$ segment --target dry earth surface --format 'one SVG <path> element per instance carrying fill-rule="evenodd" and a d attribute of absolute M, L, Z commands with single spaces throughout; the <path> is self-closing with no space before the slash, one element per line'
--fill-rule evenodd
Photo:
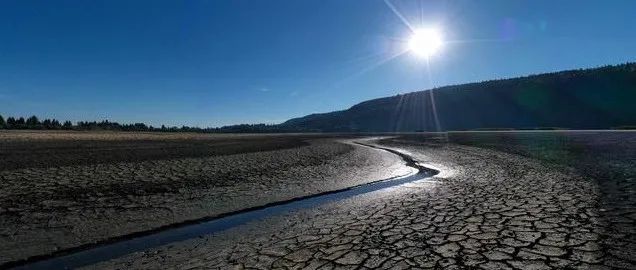
<path fill-rule="evenodd" d="M 347 138 L 336 136 L 308 135 L 205 135 L 197 134 L 50 132 L 0 132 L 0 265 L 38 255 L 44 255 L 137 232 L 141 232 L 181 222 L 203 218 L 265 204 L 348 187 L 407 173 L 404 162 L 394 154 L 354 144 Z"/>
<path fill-rule="evenodd" d="M 636 242 L 635 165 L 636 133 L 541 133 L 529 135 L 490 133 L 461 133 L 442 136 L 432 135 L 409 136 L 381 141 L 383 145 L 407 151 L 424 165 L 438 169 L 442 172 L 431 179 L 369 193 L 319 207 L 272 217 L 213 235 L 172 244 L 87 267 L 93 269 L 227 269 L 231 268 L 268 269 L 411 269 L 426 268 L 449 269 L 636 269 Z"/>

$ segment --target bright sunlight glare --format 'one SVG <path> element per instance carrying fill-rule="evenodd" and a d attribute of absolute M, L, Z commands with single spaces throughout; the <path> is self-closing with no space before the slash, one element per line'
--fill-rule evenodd
<path fill-rule="evenodd" d="M 410 38 L 408 45 L 409 50 L 419 57 L 429 57 L 434 54 L 442 48 L 443 42 L 442 37 L 438 29 L 431 28 L 429 29 L 419 29 L 415 30 Z"/>

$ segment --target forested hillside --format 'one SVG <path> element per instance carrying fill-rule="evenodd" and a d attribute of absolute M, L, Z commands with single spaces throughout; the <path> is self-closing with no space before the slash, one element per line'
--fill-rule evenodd
<path fill-rule="evenodd" d="M 344 132 L 393 131 L 427 131 L 446 130 L 547 128 L 592 129 L 611 128 L 636 124 L 636 63 L 590 69 L 565 71 L 511 79 L 497 80 L 450 86 L 371 100 L 360 103 L 346 110 L 321 114 L 314 114 L 290 120 L 280 125 L 285 128 L 309 131 L 340 131 Z M 433 110 L 433 100 L 437 110 Z M 434 121 L 436 113 L 439 121 Z"/>

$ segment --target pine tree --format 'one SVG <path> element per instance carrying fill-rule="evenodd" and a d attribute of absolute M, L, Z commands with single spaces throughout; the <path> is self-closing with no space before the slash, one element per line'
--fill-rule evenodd
<path fill-rule="evenodd" d="M 61 127 L 61 126 L 60 122 L 56 119 L 52 119 L 51 124 L 51 128 L 54 129 L 60 129 Z"/>
<path fill-rule="evenodd" d="M 0 129 L 4 129 L 6 128 L 6 124 L 4 118 L 3 119 L 2 115 L 0 115 Z"/>
<path fill-rule="evenodd" d="M 13 117 L 8 117 L 6 121 L 6 128 L 9 129 L 15 129 L 17 125 L 17 122 L 15 118 Z"/>
<path fill-rule="evenodd" d="M 26 122 L 24 118 L 23 117 L 19 117 L 15 122 L 15 128 L 18 129 L 24 129 L 26 126 Z"/>
<path fill-rule="evenodd" d="M 42 128 L 48 130 L 48 129 L 52 129 L 52 121 L 49 119 L 44 119 L 46 120 L 42 121 Z"/>
<path fill-rule="evenodd" d="M 39 129 L 41 125 L 41 124 L 38 118 L 34 115 L 30 117 L 26 120 L 26 128 L 31 129 Z"/>
<path fill-rule="evenodd" d="M 69 120 L 65 121 L 62 127 L 63 129 L 68 130 L 72 129 L 72 125 L 71 121 L 67 121 Z"/>

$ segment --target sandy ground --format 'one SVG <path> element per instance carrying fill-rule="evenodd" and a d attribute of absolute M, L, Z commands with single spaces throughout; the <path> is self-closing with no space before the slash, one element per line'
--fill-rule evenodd
<path fill-rule="evenodd" d="M 424 164 L 440 170 L 440 174 L 431 179 L 370 193 L 320 207 L 269 218 L 211 236 L 181 242 L 88 267 L 92 269 L 213 269 L 247 268 L 266 269 L 364 269 L 371 268 L 394 269 L 423 268 L 452 269 L 636 269 L 636 209 L 634 205 L 633 151 L 635 135 L 623 134 L 614 141 L 593 136 L 582 139 L 585 144 L 575 144 L 569 139 L 565 144 L 571 144 L 541 155 L 573 157 L 572 164 L 559 158 L 529 157 L 538 154 L 523 145 L 533 140 L 522 140 L 511 150 L 494 150 L 469 146 L 476 141 L 464 140 L 461 145 L 444 143 L 444 138 L 411 138 L 384 141 L 384 145 L 407 151 Z M 604 149 L 620 153 L 599 154 Z"/>
<path fill-rule="evenodd" d="M 0 143 L 0 164 L 5 165 L 0 171 L 0 264 L 91 243 L 118 236 L 153 229 L 158 227 L 307 195 L 339 189 L 406 173 L 404 163 L 399 157 L 386 152 L 354 144 L 343 138 L 326 138 L 319 136 L 216 136 L 170 135 L 170 140 L 155 134 L 72 134 L 67 135 L 39 133 L 10 133 Z M 76 136 L 89 137 L 80 140 Z M 17 164 L 14 159 L 24 160 Z M 120 135 L 125 138 L 112 139 Z"/>

